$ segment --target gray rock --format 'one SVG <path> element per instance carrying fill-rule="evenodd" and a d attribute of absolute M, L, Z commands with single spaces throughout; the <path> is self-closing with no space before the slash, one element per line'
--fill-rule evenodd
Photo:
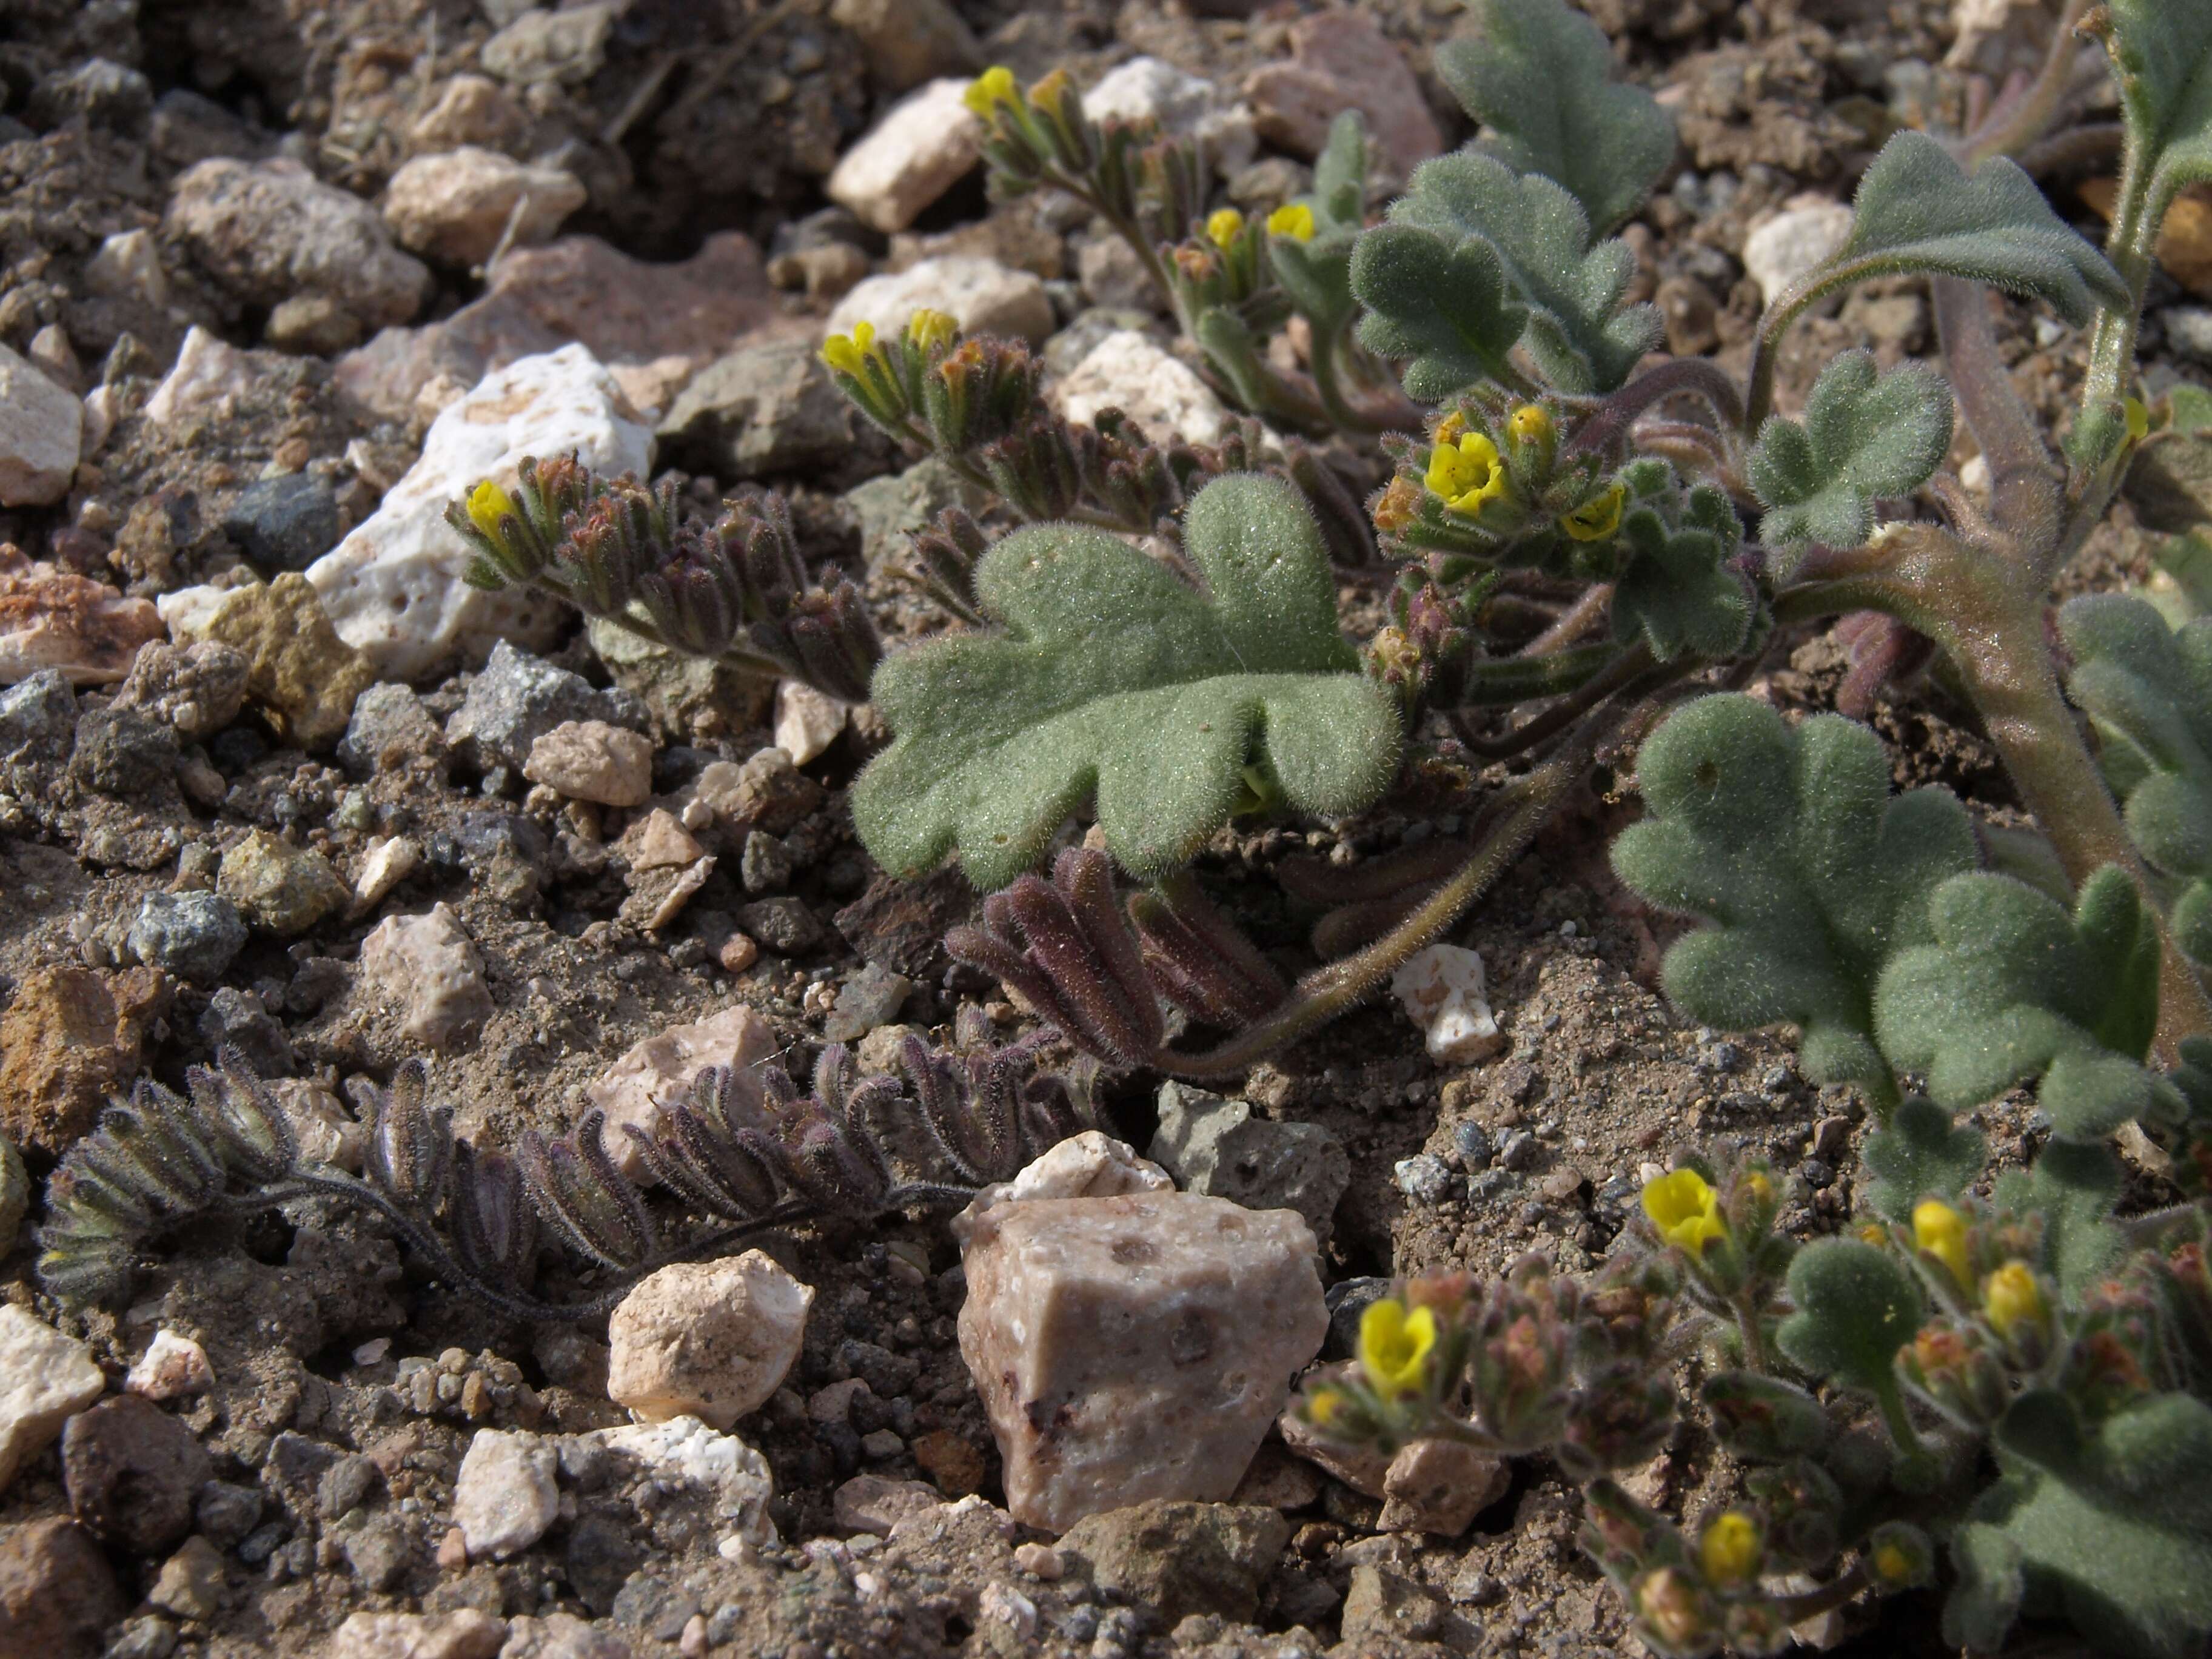
<path fill-rule="evenodd" d="M 111 708 L 134 710 L 174 729 L 179 737 L 194 741 L 208 738 L 230 724 L 244 704 L 251 669 L 246 657 L 230 646 L 209 639 L 180 645 L 156 639 L 140 647 Z"/>
<path fill-rule="evenodd" d="M 1483 1124 L 1468 1119 L 1456 1126 L 1454 1131 L 1454 1146 L 1466 1168 L 1471 1171 L 1488 1169 L 1496 1155 L 1496 1147 Z"/>
<path fill-rule="evenodd" d="M 257 1488 L 213 1480 L 203 1485 L 195 1505 L 195 1522 L 198 1530 L 223 1549 L 234 1548 L 244 1541 L 259 1522 L 264 1499 Z"/>
<path fill-rule="evenodd" d="M 830 1042 L 851 1043 L 894 1019 L 913 988 L 914 981 L 880 964 L 871 963 L 841 987 L 835 1006 L 823 1025 L 823 1037 Z"/>
<path fill-rule="evenodd" d="M 484 44 L 480 58 L 485 70 L 511 84 L 524 85 L 550 82 L 576 86 L 591 79 L 604 62 L 606 46 L 621 7 L 609 0 L 597 0 L 591 3 L 557 11 L 530 10 L 517 17 Z"/>
<path fill-rule="evenodd" d="M 1323 1299 L 1331 1322 L 1326 1352 L 1332 1358 L 1348 1356 L 1355 1351 L 1359 1322 L 1367 1307 L 1390 1293 L 1395 1281 L 1387 1277 L 1364 1276 L 1340 1281 L 1328 1287 Z"/>
<path fill-rule="evenodd" d="M 81 787 L 121 798 L 137 799 L 161 793 L 173 783 L 181 753 L 178 735 L 172 727 L 137 710 L 109 708 L 83 713 L 77 720 L 70 775 Z"/>
<path fill-rule="evenodd" d="M 365 1503 L 381 1481 L 381 1473 L 372 1459 L 357 1454 L 341 1456 L 323 1471 L 316 1484 L 316 1509 L 325 1521 L 334 1520 Z"/>
<path fill-rule="evenodd" d="M 59 669 L 40 670 L 13 686 L 0 690 L 0 760 L 26 763 L 56 763 L 67 758 L 73 745 L 77 719 L 76 696 L 69 678 Z"/>
<path fill-rule="evenodd" d="M 740 862 L 740 873 L 744 886 L 750 894 L 773 894 L 788 886 L 795 871 L 795 861 L 787 844 L 780 838 L 763 830 L 752 830 L 745 835 Z"/>
<path fill-rule="evenodd" d="M 1249 1620 L 1256 1610 L 1261 1583 L 1274 1566 L 1291 1534 L 1291 1523 L 1272 1508 L 1153 1500 L 1081 1520 L 1059 1540 L 1060 1553 L 1087 1561 L 1096 1585 L 1156 1610 L 1163 1623 L 1171 1624 L 1192 1614 L 1215 1614 L 1238 1621 Z"/>
<path fill-rule="evenodd" d="M 337 746 L 337 757 L 350 773 L 362 777 L 400 767 L 411 760 L 443 755 L 447 738 L 416 692 L 405 684 L 381 681 L 368 687 L 356 701 L 345 734 Z"/>
<path fill-rule="evenodd" d="M 55 127 L 81 116 L 90 125 L 131 137 L 144 135 L 155 106 L 149 82 L 144 73 L 104 58 L 94 57 L 71 70 L 44 76 L 32 91 L 27 112 L 40 128 Z"/>
<path fill-rule="evenodd" d="M 249 931 L 234 903 L 211 891 L 156 892 L 147 894 L 126 937 L 129 949 L 143 963 L 162 969 L 192 983 L 205 986 L 216 983 L 246 941 Z"/>
<path fill-rule="evenodd" d="M 238 1048 L 264 1078 L 291 1077 L 297 1063 L 282 1025 L 269 1013 L 258 997 L 232 986 L 216 989 L 200 1020 L 198 1030 L 211 1047 L 228 1044 Z"/>
<path fill-rule="evenodd" d="M 884 456 L 886 447 L 839 395 L 811 341 L 784 339 L 740 347 L 703 368 L 684 389 L 658 428 L 665 461 L 726 478 L 754 479 L 832 465 L 860 455 Z"/>
<path fill-rule="evenodd" d="M 787 956 L 799 955 L 811 950 L 821 939 L 823 928 L 805 903 L 797 898 L 785 897 L 763 900 L 740 907 L 737 915 L 741 927 L 764 947 Z"/>
<path fill-rule="evenodd" d="M 343 527 L 335 491 L 326 477 L 303 471 L 258 481 L 242 491 L 222 520 L 222 529 L 250 561 L 267 575 L 287 570 L 301 572 L 338 544 Z"/>
<path fill-rule="evenodd" d="M 61 1456 L 64 1480 L 73 1514 L 95 1534 L 134 1553 L 149 1555 L 176 1545 L 191 1529 L 197 1492 L 212 1473 L 211 1459 L 185 1424 L 134 1394 L 108 1397 L 69 1419 L 63 1431 Z"/>
<path fill-rule="evenodd" d="M 558 1514 L 555 1449 L 534 1435 L 485 1429 L 477 1431 L 460 1465 L 454 1488 L 453 1518 L 462 1532 L 471 1556 L 504 1559 L 530 1547 L 548 1529 Z"/>
<path fill-rule="evenodd" d="M 641 701 L 626 691 L 596 690 L 580 677 L 501 641 L 495 646 L 483 670 L 472 679 L 463 703 L 447 723 L 446 738 L 465 761 L 488 768 L 501 763 L 520 769 L 539 736 L 568 722 L 599 720 L 649 735 L 651 718 Z"/>
<path fill-rule="evenodd" d="M 153 105 L 149 142 L 155 156 L 179 171 L 204 161 L 223 156 L 252 161 L 270 154 L 277 142 L 273 135 L 243 119 L 215 100 L 186 88 L 179 88 L 163 93 Z"/>
<path fill-rule="evenodd" d="M 2170 306 L 2160 313 L 2168 345 L 2175 354 L 2199 365 L 2212 364 L 2212 308 L 2195 306 Z"/>
<path fill-rule="evenodd" d="M 1297 1211 L 1320 1239 L 1327 1239 L 1334 1208 L 1350 1181 L 1350 1158 L 1337 1139 L 1319 1125 L 1276 1121 L 1254 1116 L 1249 1102 L 1224 1098 L 1170 1080 L 1158 1094 L 1158 1129 L 1146 1155 L 1171 1173 L 1187 1191 L 1227 1199 L 1255 1210 L 1285 1208 Z"/>
<path fill-rule="evenodd" d="M 1418 1202 L 1431 1205 L 1444 1202 L 1452 1195 L 1455 1185 L 1451 1171 L 1440 1158 L 1425 1152 L 1396 1162 L 1393 1170 L 1395 1182 L 1404 1194 Z"/>
<path fill-rule="evenodd" d="M 830 20 L 849 32 L 859 44 L 874 82 L 887 92 L 903 92 L 934 76 L 971 74 L 982 65 L 981 52 L 973 33 L 947 0 L 832 0 Z"/>
<path fill-rule="evenodd" d="M 903 560 L 909 535 L 926 527 L 944 508 L 957 505 L 975 513 L 986 504 L 986 496 L 961 477 L 941 459 L 932 454 L 899 473 L 872 479 L 846 493 L 842 499 L 860 520 L 864 558 L 872 571 L 888 560 Z"/>
<path fill-rule="evenodd" d="M 104 1659 L 169 1659 L 179 1640 L 174 1626 L 157 1614 L 148 1614 L 125 1621 L 107 1649 Z"/>
<path fill-rule="evenodd" d="M 354 1575 L 368 1592 L 381 1592 L 392 1589 L 405 1574 L 411 1552 L 409 1540 L 399 1524 L 392 1517 L 380 1516 L 338 1534 L 339 1549 Z"/>

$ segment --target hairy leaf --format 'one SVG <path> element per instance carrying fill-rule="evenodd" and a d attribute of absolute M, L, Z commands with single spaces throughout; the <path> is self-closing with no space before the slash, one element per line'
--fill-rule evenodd
<path fill-rule="evenodd" d="M 2072 915 L 2046 895 L 2010 878 L 1984 871 L 1954 876 L 1936 889 L 1927 904 L 1932 939 L 1902 951 L 1882 974 L 1875 996 L 1875 1027 L 1884 1054 L 1900 1068 L 1925 1073 L 1929 1095 L 1938 1104 L 1957 1111 L 1984 1103 L 2013 1087 L 2041 1079 L 2039 1099 L 2062 1136 L 2098 1137 L 2152 1109 L 2162 1085 L 2140 1063 L 2155 1029 L 2159 939 L 2126 873 L 2107 866 L 2085 882 Z"/>
<path fill-rule="evenodd" d="M 1319 531 L 1291 486 L 1249 474 L 1210 483 L 1187 510 L 1184 545 L 1208 588 L 1203 593 L 1106 532 L 1061 525 L 1027 528 L 996 544 L 976 568 L 978 604 L 1003 629 L 933 640 L 887 660 L 872 695 L 896 736 L 854 785 L 854 823 L 869 850 L 889 871 L 918 873 L 956 850 L 976 887 L 1001 887 L 1042 858 L 1060 823 L 1096 791 L 1097 818 L 1113 855 L 1132 872 L 1156 878 L 1184 863 L 1249 793 L 1249 767 L 1300 810 L 1335 815 L 1370 804 L 1395 773 L 1400 738 L 1391 697 L 1357 672 L 1357 655 L 1337 631 L 1334 584 Z"/>
<path fill-rule="evenodd" d="M 1540 175 L 1520 175 L 1488 156 L 1462 152 L 1432 159 L 1416 168 L 1405 195 L 1390 207 L 1390 222 L 1433 232 L 1456 250 L 1473 239 L 1487 244 L 1498 258 L 1514 295 L 1530 307 L 1522 345 L 1547 380 L 1565 392 L 1588 394 L 1614 391 L 1664 333 L 1656 310 L 1650 305 L 1621 306 L 1635 260 L 1625 241 L 1594 240 L 1582 205 L 1565 188 Z M 1355 264 L 1355 288 L 1372 309 L 1378 302 L 1358 285 Z"/>
<path fill-rule="evenodd" d="M 2074 700 L 2089 712 L 2100 733 L 2107 776 L 2124 799 L 2130 834 L 2148 863 L 2176 884 L 2171 914 L 2178 941 L 2192 958 L 2212 967 L 2212 617 L 2200 617 L 2177 629 L 2151 604 L 2119 595 L 2100 594 L 2075 599 L 2061 611 L 2061 633 L 2077 663 L 2068 685 Z"/>
<path fill-rule="evenodd" d="M 1952 1545 L 1962 1577 L 1944 1612 L 1945 1642 L 1991 1651 L 2002 1644 L 2013 1609 L 2039 1601 L 2056 1607 L 2101 1650 L 2146 1659 L 2183 1659 L 2199 1651 L 2212 1629 L 2212 1406 L 2183 1393 L 2156 1395 L 2089 1429 L 2075 1420 L 2072 1406 L 2050 1390 L 2023 1394 L 2000 1423 L 1995 1442 L 2003 1477 L 1979 1498 Z"/>
<path fill-rule="evenodd" d="M 1487 128 L 1479 148 L 1518 172 L 1539 173 L 1561 185 L 1579 201 L 1595 234 L 1608 234 L 1637 210 L 1673 163 L 1678 141 L 1672 119 L 1647 91 L 1613 81 L 1613 54 L 1605 35 L 1590 20 L 1556 0 L 1474 0 L 1475 33 L 1446 43 L 1434 53 L 1437 70 L 1468 112 Z"/>
<path fill-rule="evenodd" d="M 1996 1182 L 1994 1195 L 1999 1206 L 2017 1214 L 2038 1213 L 2043 1218 L 2042 1267 L 2057 1279 L 2068 1303 L 2075 1303 L 2114 1267 L 2126 1245 L 2120 1231 L 2112 1223 L 2112 1212 L 2121 1193 L 2122 1170 L 2112 1150 L 2101 1141 L 2052 1139 L 2029 1171 L 2008 1171 Z"/>
<path fill-rule="evenodd" d="M 1757 592 L 1749 576 L 1735 563 L 1742 544 L 1741 523 L 1726 494 L 1707 484 L 1692 486 L 1685 501 L 1668 468 L 1662 487 L 1639 496 L 1623 518 L 1619 536 L 1633 556 L 1617 582 L 1611 611 L 1615 637 L 1626 642 L 1641 636 L 1657 660 L 1668 663 L 1685 654 L 1720 661 L 1742 653 L 1759 618 Z"/>
<path fill-rule="evenodd" d="M 2131 146 L 2151 179 L 2146 223 L 2154 228 L 2163 222 L 2166 206 L 2183 186 L 2212 177 L 2212 9 L 2194 0 L 2106 0 L 2101 29 L 2118 83 L 2124 118 Z"/>
<path fill-rule="evenodd" d="M 1926 898 L 1940 882 L 1977 864 L 1972 828 L 1957 800 L 1938 789 L 1889 798 L 1887 763 L 1872 732 L 1836 716 L 1816 716 L 1793 731 L 1768 707 L 1746 696 L 1717 695 L 1676 711 L 1644 745 L 1637 766 L 1647 816 L 1615 841 L 1612 858 L 1624 881 L 1652 903 L 1710 921 L 1668 951 L 1662 977 L 1668 997 L 1703 1022 L 1739 1030 L 1789 1020 L 1803 1029 L 1802 1065 L 1816 1082 L 1857 1081 L 1887 1091 L 1892 1075 L 1874 1041 L 1873 991 L 1882 966 L 1898 950 L 1928 939 Z"/>
<path fill-rule="evenodd" d="M 1915 272 L 1951 276 L 2043 299 L 2077 327 L 2089 321 L 2100 304 L 2124 307 L 2130 302 L 2127 287 L 2103 255 L 2059 219 L 2028 175 L 2008 158 L 1991 157 L 1969 177 L 1940 142 L 1924 133 L 1907 130 L 1892 137 L 1864 173 L 1856 195 L 1854 228 L 1844 245 L 1793 292 L 1800 301 L 1875 277 Z"/>
<path fill-rule="evenodd" d="M 1924 1304 L 1918 1284 L 1892 1253 L 1856 1239 L 1831 1238 L 1813 1243 L 1796 1255 L 1788 1274 L 1788 1292 L 1796 1310 L 1777 1330 L 1777 1345 L 1791 1363 L 1815 1376 L 1881 1395 L 1893 1389 L 1893 1357 L 1921 1324 Z"/>
<path fill-rule="evenodd" d="M 1367 308 L 1358 330 L 1361 343 L 1383 356 L 1408 359 L 1402 379 L 1408 395 L 1422 402 L 1440 403 L 1471 385 L 1506 377 L 1510 353 L 1528 325 L 1528 308 L 1510 298 L 1502 263 L 1490 244 L 1479 237 L 1465 237 L 1455 245 L 1432 231 L 1386 224 L 1358 238 L 1348 266 L 1352 289 Z"/>
<path fill-rule="evenodd" d="M 1987 1158 L 1987 1139 L 1972 1127 L 1955 1124 L 1952 1114 L 1923 1097 L 1912 1097 L 1902 1102 L 1887 1123 L 1868 1136 L 1862 1161 L 1875 1179 L 1867 1198 L 1875 1212 L 1898 1222 L 1907 1218 L 1917 1200 L 1930 1196 L 1949 1199 L 1958 1196 L 1980 1175 Z"/>
<path fill-rule="evenodd" d="M 1747 461 L 1750 483 L 1768 511 L 1760 522 L 1760 538 L 1771 548 L 1795 551 L 1815 542 L 1842 550 L 1865 544 L 1873 532 L 1875 500 L 1911 494 L 1931 477 L 1948 451 L 1953 431 L 1952 396 L 1939 374 L 1925 366 L 1907 362 L 1879 376 L 1871 353 L 1855 349 L 1835 359 L 1823 370 L 1808 401 L 1802 426 L 1776 415 L 1767 419 Z"/>

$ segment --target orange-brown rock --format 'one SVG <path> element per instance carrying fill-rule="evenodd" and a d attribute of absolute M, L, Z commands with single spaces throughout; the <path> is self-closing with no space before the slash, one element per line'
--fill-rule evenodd
<path fill-rule="evenodd" d="M 125 678 L 141 646 L 162 635 L 163 627 L 154 605 L 143 599 L 125 598 L 114 587 L 32 559 L 12 544 L 0 543 L 0 685 L 13 684 L 45 668 L 57 668 L 77 685 L 106 684 Z"/>
<path fill-rule="evenodd" d="M 82 966 L 40 969 L 26 975 L 0 1024 L 0 1128 L 23 1151 L 55 1158 L 92 1128 L 111 1095 L 125 1092 L 139 1067 L 146 1032 L 167 1006 L 171 988 L 159 970 L 143 967 L 110 976 Z"/>

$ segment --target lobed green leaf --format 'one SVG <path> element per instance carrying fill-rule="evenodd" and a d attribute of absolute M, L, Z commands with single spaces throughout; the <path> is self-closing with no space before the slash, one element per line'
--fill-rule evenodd
<path fill-rule="evenodd" d="M 1931 477 L 1948 452 L 1953 431 L 1952 395 L 1939 374 L 1924 365 L 1907 362 L 1879 376 L 1871 353 L 1855 349 L 1833 359 L 1814 383 L 1801 425 L 1777 416 L 1767 418 L 1747 461 L 1748 480 L 1768 511 L 1760 522 L 1760 538 L 1772 550 L 1796 553 L 1815 543 L 1842 550 L 1863 545 L 1872 536 L 1876 499 L 1909 495 Z"/>
<path fill-rule="evenodd" d="M 854 824 L 871 853 L 888 871 L 918 874 L 956 851 L 977 888 L 1001 887 L 1042 859 L 1060 824 L 1091 797 L 1109 851 L 1132 873 L 1156 878 L 1187 861 L 1249 793 L 1245 769 L 1255 767 L 1292 807 L 1331 815 L 1369 805 L 1395 775 L 1401 738 L 1393 698 L 1358 672 L 1357 653 L 1337 631 L 1334 581 L 1318 527 L 1290 485 L 1254 475 L 1231 475 L 1206 485 L 1185 514 L 1185 550 L 1206 585 L 1203 593 L 1107 532 L 1060 524 L 1024 529 L 998 543 L 976 567 L 977 604 L 1001 629 L 933 640 L 890 658 L 877 672 L 871 694 L 896 735 L 854 784 Z"/>
<path fill-rule="evenodd" d="M 2163 221 L 2166 207 L 2184 186 L 2212 178 L 2212 9 L 2199 0 L 2106 0 L 2101 31 L 2118 84 L 2124 122 L 2138 166 L 2151 179 L 2147 223 L 2154 228 Z"/>
<path fill-rule="evenodd" d="M 1963 1193 L 1981 1173 L 1987 1160 L 1987 1140 L 1977 1129 L 1955 1123 L 1953 1115 L 1923 1097 L 1913 1097 L 1903 1101 L 1887 1123 L 1870 1133 L 1863 1150 L 1863 1164 L 1874 1178 L 1868 1192 L 1868 1204 L 1875 1213 L 1895 1221 L 1906 1220 L 1918 1200 L 1931 1196 L 1949 1200 Z"/>
<path fill-rule="evenodd" d="M 1918 1284 L 1893 1253 L 1858 1240 L 1830 1237 L 1808 1245 L 1793 1259 L 1786 1283 L 1796 1311 L 1777 1328 L 1777 1346 L 1790 1361 L 1812 1375 L 1877 1394 L 1887 1394 L 1894 1389 L 1893 1365 L 1898 1349 L 1911 1339 L 1923 1318 L 1924 1303 Z"/>
<path fill-rule="evenodd" d="M 1759 619 L 1759 594 L 1749 575 L 1735 562 L 1742 547 L 1741 523 L 1725 492 L 1707 484 L 1694 485 L 1683 498 L 1668 468 L 1663 487 L 1639 496 L 1623 517 L 1619 538 L 1632 556 L 1616 583 L 1611 611 L 1615 638 L 1626 643 L 1641 637 L 1658 662 L 1671 662 L 1686 655 L 1723 661 L 1743 653 Z"/>
<path fill-rule="evenodd" d="M 1359 237 L 1348 265 L 1352 289 L 1367 309 L 1358 327 L 1360 343 L 1384 356 L 1407 359 L 1402 381 L 1410 398 L 1437 404 L 1480 381 L 1510 377 L 1509 355 L 1528 325 L 1528 308 L 1511 299 L 1498 252 L 1480 237 L 1467 237 L 1455 245 L 1431 231 L 1386 224 Z"/>

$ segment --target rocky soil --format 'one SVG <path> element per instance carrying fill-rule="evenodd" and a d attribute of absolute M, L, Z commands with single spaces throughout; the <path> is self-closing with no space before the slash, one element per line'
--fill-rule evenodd
<path fill-rule="evenodd" d="M 648 1096 L 704 1061 L 804 1060 L 833 1040 L 878 1061 L 978 1002 L 1004 1038 L 1026 1024 L 938 942 L 974 905 L 958 874 L 896 884 L 856 844 L 842 791 L 884 734 L 870 714 L 664 656 L 537 604 L 454 588 L 437 512 L 474 477 L 566 448 L 606 471 L 675 471 L 699 500 L 762 482 L 788 494 L 808 556 L 863 577 L 888 639 L 933 622 L 885 561 L 957 484 L 858 428 L 811 356 L 824 329 L 932 305 L 1039 344 L 1071 414 L 1114 404 L 1203 440 L 1223 419 L 1118 244 L 1060 202 L 987 203 L 949 82 L 1001 61 L 1026 78 L 1057 67 L 1209 137 L 1224 199 L 1261 211 L 1300 190 L 1329 115 L 1360 104 L 1397 170 L 1468 136 L 1428 56 L 1462 23 L 1452 0 L 1380 0 L 1332 13 L 1292 0 L 14 0 L 0 23 L 0 1127 L 29 1166 L 29 1218 L 0 1174 L 0 1641 L 5 1654 L 615 1659 L 619 1656 L 1613 1654 L 1633 1638 L 1575 1540 L 1576 1496 L 1553 1468 L 1516 1466 L 1438 1505 L 1355 1488 L 1269 1438 L 1231 1502 L 1115 1510 L 1057 1537 L 1012 1518 L 1000 1449 L 956 1341 L 963 1256 L 942 1215 L 777 1233 L 704 1297 L 779 1310 L 790 1344 L 727 1423 L 633 1424 L 605 1324 L 534 1328 L 491 1316 L 410 1268 L 383 1224 L 319 1201 L 177 1236 L 123 1310 L 64 1313 L 33 1282 L 36 1183 L 114 1093 L 239 1046 L 277 1086 L 318 1157 L 359 1164 L 345 1085 L 422 1055 L 463 1133 L 495 1142 Z M 1318 1234 L 1336 1358 L 1355 1311 L 1392 1273 L 1498 1267 L 1532 1249 L 1574 1271 L 1601 1261 L 1633 1208 L 1639 1170 L 1679 1147 L 1759 1150 L 1791 1174 L 1787 1225 L 1808 1237 L 1848 1216 L 1861 1107 L 1798 1076 L 1785 1043 L 1687 1029 L 1652 990 L 1665 928 L 1613 883 L 1602 852 L 1634 797 L 1607 766 L 1454 940 L 1480 956 L 1498 1032 L 1439 1060 L 1400 1003 L 1378 1003 L 1250 1074 L 1244 1117 L 1139 1079 L 1104 1091 L 1115 1129 L 1197 1188 L 1304 1212 Z M 1680 176 L 1627 228 L 1675 349 L 1741 360 L 1763 297 L 1818 254 L 1860 167 L 1895 126 L 1956 121 L 1981 81 L 2032 61 L 2039 9 L 1929 0 L 1589 0 L 1626 64 L 1680 118 Z M 1293 849 L 1347 865 L 1456 825 L 1467 805 L 1220 839 L 1200 865 L 1273 947 L 1300 938 L 1264 874 Z M 1942 781 L 2000 816 L 2012 806 L 1993 756 L 1936 693 L 1875 711 L 1904 781 Z M 1867 290 L 1792 337 L 1784 400 L 1850 344 L 1893 360 L 1933 346 L 1925 290 L 1906 282 Z M 2019 307 L 2003 331 L 2024 392 L 2055 411 L 2079 375 L 2081 340 Z M 2212 317 L 2161 276 L 2146 336 L 2152 385 L 2202 372 Z M 1909 1597 L 1807 1634 L 1865 1653 L 1933 1649 L 1929 1606 Z M 1833 695 L 1840 647 L 1784 641 L 1753 688 L 1795 707 Z M 1686 1438 L 1638 1476 L 1642 1496 L 1693 1509 L 1729 1473 Z M 2093 546 L 2086 580 L 2141 570 L 2141 538 L 2124 509 Z M 1372 618 L 1386 579 L 1346 576 L 1346 617 Z M 2028 1124 L 1999 1111 L 1986 1128 L 2016 1156 Z M 2094 215 L 2062 177 L 2052 197 L 2087 227 Z"/>

